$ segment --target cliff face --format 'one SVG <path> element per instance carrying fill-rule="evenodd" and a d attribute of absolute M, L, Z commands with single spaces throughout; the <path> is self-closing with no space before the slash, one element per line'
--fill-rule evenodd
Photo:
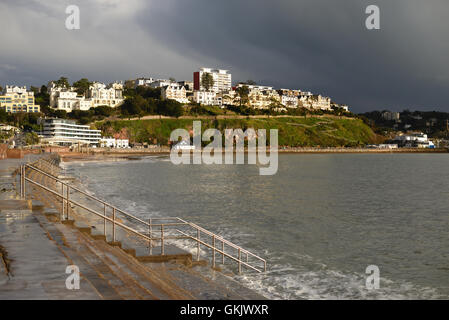
<path fill-rule="evenodd" d="M 193 125 L 193 121 L 201 121 L 202 131 L 211 128 L 219 129 L 223 134 L 225 129 L 244 129 L 250 128 L 259 129 L 266 129 L 268 134 L 270 129 L 278 129 L 279 146 L 300 147 L 355 147 L 378 142 L 379 138 L 371 129 L 359 119 L 330 117 L 309 117 L 305 118 L 301 117 L 231 119 L 212 119 L 208 118 L 186 119 L 155 119 L 126 121 L 126 120 L 111 121 L 95 124 L 105 135 L 122 136 L 128 138 L 132 142 L 141 142 L 158 143 L 164 145 L 168 144 L 170 133 L 177 128 L 181 128 L 191 132 Z"/>

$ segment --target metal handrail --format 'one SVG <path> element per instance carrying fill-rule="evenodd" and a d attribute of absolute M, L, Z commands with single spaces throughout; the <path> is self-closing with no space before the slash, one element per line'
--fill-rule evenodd
<path fill-rule="evenodd" d="M 69 220 L 69 208 L 70 204 L 77 206 L 103 219 L 104 223 L 104 233 L 106 237 L 106 221 L 112 223 L 112 239 L 115 243 L 116 235 L 116 226 L 120 227 L 140 237 L 149 243 L 150 251 L 152 247 L 152 241 L 161 241 L 161 254 L 164 255 L 164 240 L 185 239 L 191 239 L 197 243 L 197 261 L 200 257 L 200 244 L 213 250 L 212 264 L 215 268 L 215 252 L 222 254 L 222 263 L 226 257 L 238 263 L 238 269 L 240 274 L 242 265 L 258 272 L 262 271 L 248 263 L 248 255 L 263 263 L 263 271 L 266 271 L 266 260 L 217 235 L 193 223 L 184 220 L 178 217 L 174 217 L 160 218 L 162 217 L 150 218 L 147 222 L 124 211 L 107 202 L 89 194 L 86 192 L 63 181 L 56 176 L 45 171 L 35 165 L 26 164 L 20 167 L 20 191 L 23 198 L 26 194 L 26 183 L 27 181 L 61 198 L 62 206 L 62 220 L 64 220 L 64 209 L 67 205 L 66 219 Z M 30 178 L 26 177 L 26 169 L 28 168 L 35 171 L 61 184 L 62 188 L 61 193 L 57 192 Z M 104 206 L 104 214 L 100 213 L 70 198 L 70 190 L 78 192 L 92 200 L 96 201 Z M 127 217 L 138 222 L 148 228 L 148 236 L 116 220 L 116 215 L 117 211 Z M 192 236 L 178 229 L 174 230 L 183 236 L 164 235 L 164 227 L 178 227 L 180 226 L 187 226 L 193 229 L 197 233 L 197 237 Z M 237 258 L 225 252 L 225 244 L 239 252 Z M 212 238 L 212 245 L 200 239 L 201 233 L 204 233 Z M 161 237 L 153 237 L 153 233 L 157 234 L 160 230 L 152 230 L 153 227 L 160 227 Z M 112 219 L 106 215 L 106 208 L 112 209 L 113 213 Z M 41 160 L 45 160 L 47 167 L 50 166 L 49 171 L 54 172 L 51 166 L 55 165 L 42 158 Z M 216 240 L 222 245 L 221 249 L 216 247 Z M 242 253 L 246 255 L 246 262 L 242 261 Z M 165 223 L 152 223 L 152 221 L 168 221 Z M 66 193 L 64 196 L 64 185 L 66 188 Z M 41 163 L 39 159 L 38 163 Z"/>

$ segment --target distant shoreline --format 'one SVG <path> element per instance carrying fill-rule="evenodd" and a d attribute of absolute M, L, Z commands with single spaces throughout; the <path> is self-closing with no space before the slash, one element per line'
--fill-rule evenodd
<path fill-rule="evenodd" d="M 133 160 L 134 157 L 150 156 L 152 155 L 157 156 L 170 155 L 170 150 L 158 150 L 144 149 L 132 150 L 128 149 L 120 150 L 103 150 L 97 149 L 94 151 L 89 151 L 88 153 L 74 152 L 55 152 L 60 155 L 63 162 L 82 161 L 93 161 L 126 159 Z M 424 149 L 410 148 L 388 149 L 347 148 L 294 148 L 282 149 L 277 150 L 279 154 L 380 154 L 387 154 L 398 153 L 402 154 L 417 153 L 425 154 L 432 153 L 449 153 L 449 149 Z"/>

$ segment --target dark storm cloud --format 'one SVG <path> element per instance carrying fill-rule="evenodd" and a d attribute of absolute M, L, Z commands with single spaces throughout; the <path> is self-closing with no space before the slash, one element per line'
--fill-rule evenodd
<path fill-rule="evenodd" d="M 43 83 L 65 73 L 74 81 L 83 76 L 98 80 L 107 81 L 142 76 L 173 76 L 179 79 L 191 79 L 193 71 L 201 66 L 215 66 L 231 70 L 234 80 L 253 80 L 278 87 L 297 88 L 331 96 L 335 101 L 348 104 L 356 111 L 384 108 L 400 110 L 404 108 L 449 110 L 449 68 L 448 64 L 449 48 L 449 3 L 445 0 L 388 0 L 230 0 L 222 1 L 200 0 L 141 0 L 15 1 L 5 0 L 0 3 L 0 26 L 3 31 L 0 40 L 7 40 L 8 46 L 0 51 L 0 83 L 4 84 L 13 81 L 31 84 Z M 64 28 L 65 6 L 73 3 L 81 7 L 82 29 L 71 33 Z M 365 8 L 372 3 L 381 8 L 381 30 L 369 31 L 365 28 Z"/>
<path fill-rule="evenodd" d="M 163 5 L 150 8 L 140 16 L 140 25 L 148 30 L 158 30 L 154 34 L 171 48 L 191 56 L 214 56 L 221 62 L 221 66 L 232 69 L 235 78 L 242 80 L 250 78 L 283 87 L 296 87 L 330 95 L 339 101 L 353 105 L 359 110 L 374 108 L 431 107 L 449 107 L 448 100 L 449 70 L 448 63 L 449 23 L 446 19 L 449 13 L 449 4 L 445 1 L 424 1 L 407 0 L 385 1 L 336 0 L 274 1 L 253 0 L 201 1 L 186 1 L 166 0 Z M 381 10 L 381 31 L 368 31 L 365 27 L 365 8 L 370 4 L 377 4 Z"/>

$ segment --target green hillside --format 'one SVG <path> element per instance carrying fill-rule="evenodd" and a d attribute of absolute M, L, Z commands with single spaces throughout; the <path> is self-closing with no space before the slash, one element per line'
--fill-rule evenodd
<path fill-rule="evenodd" d="M 306 118 L 288 117 L 284 118 L 256 118 L 234 119 L 194 119 L 202 121 L 202 131 L 212 127 L 218 129 L 223 133 L 225 129 L 236 129 L 240 128 L 244 130 L 248 128 L 261 129 L 275 129 L 279 129 L 279 146 L 304 147 L 336 147 L 345 146 L 350 147 L 361 146 L 376 142 L 376 136 L 371 128 L 358 119 L 326 117 L 310 117 Z M 104 136 L 120 133 L 122 137 L 127 137 L 132 142 L 143 142 L 167 144 L 170 134 L 175 129 L 180 128 L 191 130 L 193 126 L 193 119 L 152 119 L 148 120 L 123 120 L 98 122 L 94 125 L 103 131 Z"/>

